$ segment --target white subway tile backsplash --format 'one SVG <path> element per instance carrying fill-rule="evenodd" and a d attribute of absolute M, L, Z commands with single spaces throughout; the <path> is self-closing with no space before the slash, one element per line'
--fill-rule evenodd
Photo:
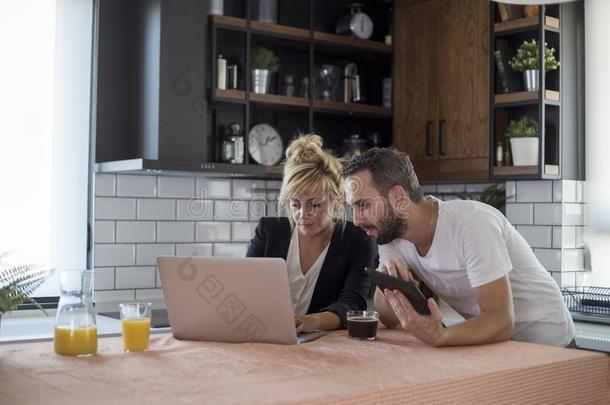
<path fill-rule="evenodd" d="M 437 187 L 437 193 L 462 193 L 466 191 L 466 185 L 462 183 L 457 183 L 453 184 L 438 184 Z"/>
<path fill-rule="evenodd" d="M 561 288 L 574 287 L 576 286 L 576 276 L 575 278 L 576 273 L 572 272 L 563 272 L 565 273 L 561 273 Z"/>
<path fill-rule="evenodd" d="M 250 201 L 249 206 L 249 212 L 250 210 L 249 216 L 250 220 L 257 220 L 265 216 L 266 216 L 267 202 L 258 200 L 254 200 L 256 201 Z"/>
<path fill-rule="evenodd" d="M 231 222 L 196 222 L 196 242 L 217 242 L 222 241 L 222 242 L 231 240 Z"/>
<path fill-rule="evenodd" d="M 552 272 L 554 271 L 558 272 L 561 271 L 561 249 L 541 249 L 535 248 L 534 252 L 536 256 L 545 269 Z"/>
<path fill-rule="evenodd" d="M 248 205 L 249 205 L 247 200 L 234 199 L 232 200 L 216 200 L 214 203 L 214 216 L 215 220 L 222 221 L 243 221 L 248 219 L 249 210 Z"/>
<path fill-rule="evenodd" d="M 279 191 L 281 189 L 282 181 L 280 180 L 267 180 L 266 187 L 269 190 L 275 190 Z"/>
<path fill-rule="evenodd" d="M 225 243 L 215 243 L 214 246 L 214 256 L 219 257 L 245 257 L 247 252 L 248 244 L 246 243 L 231 243 L 233 244 Z"/>
<path fill-rule="evenodd" d="M 163 289 L 161 288 L 156 288 L 154 289 L 139 289 L 135 291 L 136 296 L 135 299 L 139 301 L 140 300 L 147 300 L 164 299 Z"/>
<path fill-rule="evenodd" d="M 553 183 L 553 202 L 575 202 L 576 198 L 576 182 L 572 180 L 554 180 Z"/>
<path fill-rule="evenodd" d="M 552 202 L 552 181 L 539 180 L 541 181 L 520 181 L 516 183 L 516 194 L 517 202 Z"/>
<path fill-rule="evenodd" d="M 129 219 L 136 219 L 136 200 L 128 198 L 117 198 L 97 197 L 95 200 L 95 219 L 103 220 L 104 219 L 110 220 Z"/>
<path fill-rule="evenodd" d="M 116 289 L 147 288 L 155 288 L 155 267 L 116 267 Z"/>
<path fill-rule="evenodd" d="M 514 181 L 507 181 L 505 184 L 505 194 L 507 198 L 507 202 L 516 202 L 516 182 Z"/>
<path fill-rule="evenodd" d="M 249 242 L 254 235 L 255 229 L 259 222 L 232 222 L 232 242 Z"/>
<path fill-rule="evenodd" d="M 138 244 L 136 254 L 136 265 L 141 266 L 156 266 L 157 262 L 156 261 L 156 256 L 171 256 L 175 254 L 175 246 L 172 244 Z"/>
<path fill-rule="evenodd" d="M 105 302 L 118 302 L 131 301 L 135 299 L 135 290 L 112 290 L 110 291 L 94 291 L 94 301 L 98 303 Z"/>
<path fill-rule="evenodd" d="M 195 178 L 191 177 L 181 177 L 159 176 L 158 179 L 158 198 L 193 198 L 195 195 Z"/>
<path fill-rule="evenodd" d="M 95 174 L 95 196 L 116 196 L 116 178 L 114 174 Z"/>
<path fill-rule="evenodd" d="M 561 229 L 561 238 L 560 247 L 564 248 L 576 248 L 576 227 L 564 225 Z"/>
<path fill-rule="evenodd" d="M 584 204 L 563 204 L 563 225 L 584 225 Z"/>
<path fill-rule="evenodd" d="M 534 205 L 534 224 L 539 225 L 562 225 L 562 203 L 544 204 L 540 204 L 538 203 Z"/>
<path fill-rule="evenodd" d="M 157 222 L 157 242 L 194 242 L 195 238 L 195 223 L 191 221 L 186 222 Z"/>
<path fill-rule="evenodd" d="M 132 243 L 155 242 L 155 223 L 150 221 L 117 221 L 116 226 L 116 235 L 117 243 Z"/>
<path fill-rule="evenodd" d="M 113 267 L 98 267 L 94 269 L 94 290 L 113 290 L 115 287 L 115 273 Z"/>
<path fill-rule="evenodd" d="M 437 185 L 435 184 L 426 184 L 421 186 L 424 194 L 433 194 L 437 192 Z"/>
<path fill-rule="evenodd" d="M 208 257 L 213 255 L 213 243 L 201 243 L 197 244 L 176 244 L 176 255 L 179 256 L 208 256 Z"/>
<path fill-rule="evenodd" d="M 562 247 L 562 226 L 553 226 L 552 237 L 552 248 L 557 249 L 561 249 Z"/>
<path fill-rule="evenodd" d="M 468 183 L 464 186 L 466 186 L 466 192 L 469 193 L 478 193 L 483 191 L 487 188 L 493 185 L 493 183 Z"/>
<path fill-rule="evenodd" d="M 192 199 L 187 200 L 177 200 L 177 216 L 178 220 L 204 221 L 213 219 L 213 210 L 214 204 L 212 200 Z"/>
<path fill-rule="evenodd" d="M 549 226 L 526 226 L 520 225 L 516 227 L 517 231 L 521 234 L 531 247 L 536 248 L 551 248 L 552 244 L 552 228 Z"/>
<path fill-rule="evenodd" d="M 222 198 L 231 198 L 231 180 L 223 179 L 201 178 L 196 178 L 196 184 L 195 197 L 203 199 Z"/>
<path fill-rule="evenodd" d="M 584 247 L 584 233 L 585 227 L 580 226 L 576 226 L 578 227 L 575 227 L 575 246 L 576 248 L 580 248 Z"/>
<path fill-rule="evenodd" d="M 144 175 L 117 175 L 117 196 L 130 197 L 157 197 L 157 180 L 156 176 Z"/>
<path fill-rule="evenodd" d="M 576 271 L 585 269 L 584 256 L 584 249 L 564 249 L 562 253 L 562 271 Z"/>
<path fill-rule="evenodd" d="M 136 254 L 135 244 L 94 244 L 94 267 L 101 267 L 124 266 L 130 266 L 135 264 Z"/>
<path fill-rule="evenodd" d="M 236 179 L 232 181 L 232 198 L 239 198 L 244 199 L 259 198 L 264 199 L 266 194 L 266 186 L 267 184 L 265 180 L 246 180 Z"/>
<path fill-rule="evenodd" d="M 95 221 L 94 228 L 94 243 L 115 243 L 115 221 Z"/>
<path fill-rule="evenodd" d="M 174 220 L 176 217 L 176 213 L 175 200 L 165 199 L 137 199 L 137 220 Z"/>
<path fill-rule="evenodd" d="M 580 203 L 585 203 L 585 192 L 586 182 L 584 181 L 576 181 L 576 195 L 575 202 Z"/>
<path fill-rule="evenodd" d="M 514 225 L 528 225 L 533 224 L 534 220 L 534 213 L 533 204 L 524 204 L 506 203 L 506 216 L 509 222 Z"/>

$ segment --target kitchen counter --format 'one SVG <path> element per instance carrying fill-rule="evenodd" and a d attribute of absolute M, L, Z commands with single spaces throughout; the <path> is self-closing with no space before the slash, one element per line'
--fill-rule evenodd
<path fill-rule="evenodd" d="M 48 311 L 49 316 L 45 316 L 38 310 L 21 311 L 2 316 L 0 327 L 0 344 L 15 341 L 39 341 L 52 340 L 53 336 L 55 320 L 55 310 Z M 597 324 L 577 321 L 575 325 L 576 329 L 576 343 L 579 348 L 610 353 L 610 325 Z M 101 315 L 100 312 L 116 311 L 119 304 L 110 302 L 96 305 L 98 336 L 121 336 L 121 324 L 120 320 Z M 440 308 L 443 313 L 445 325 L 451 325 L 464 319 L 445 305 L 441 304 Z M 151 333 L 159 333 L 168 332 L 171 328 L 153 328 Z M 153 308 L 162 308 L 162 301 L 153 302 Z"/>

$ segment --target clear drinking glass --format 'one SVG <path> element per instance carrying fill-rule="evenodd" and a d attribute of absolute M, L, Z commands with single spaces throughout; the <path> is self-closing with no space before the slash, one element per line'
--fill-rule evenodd
<path fill-rule="evenodd" d="M 147 350 L 149 343 L 151 324 L 151 310 L 152 304 L 149 302 L 132 302 L 128 303 L 121 303 L 120 306 L 124 347 L 125 352 L 134 352 Z"/>
<path fill-rule="evenodd" d="M 97 331 L 95 313 L 92 301 L 94 270 L 63 270 L 59 272 L 61 294 L 57 310 L 54 338 L 54 349 L 57 354 L 72 356 L 89 356 L 97 354 Z"/>
<path fill-rule="evenodd" d="M 377 332 L 379 319 L 379 314 L 375 311 L 347 311 L 348 335 L 353 338 L 368 340 L 375 340 Z"/>

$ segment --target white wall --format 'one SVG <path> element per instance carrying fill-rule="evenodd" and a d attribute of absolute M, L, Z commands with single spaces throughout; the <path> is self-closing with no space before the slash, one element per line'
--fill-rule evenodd
<path fill-rule="evenodd" d="M 609 164 L 610 148 L 610 127 L 609 123 L 610 111 L 610 49 L 608 17 L 610 13 L 610 0 L 585 0 L 585 75 L 586 171 L 587 229 L 585 233 L 585 240 L 590 251 L 592 271 L 587 282 L 591 285 L 610 286 L 610 168 Z"/>

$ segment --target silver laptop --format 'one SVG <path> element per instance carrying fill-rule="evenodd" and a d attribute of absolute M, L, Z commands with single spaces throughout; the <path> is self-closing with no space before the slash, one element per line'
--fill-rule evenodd
<path fill-rule="evenodd" d="M 188 340 L 203 340 L 229 342 L 261 342 L 285 344 L 301 343 L 314 340 L 327 332 L 316 332 L 297 335 L 294 322 L 294 314 L 287 275 L 286 262 L 278 258 L 229 258 L 207 257 L 161 257 L 157 259 L 170 324 L 174 338 Z"/>

